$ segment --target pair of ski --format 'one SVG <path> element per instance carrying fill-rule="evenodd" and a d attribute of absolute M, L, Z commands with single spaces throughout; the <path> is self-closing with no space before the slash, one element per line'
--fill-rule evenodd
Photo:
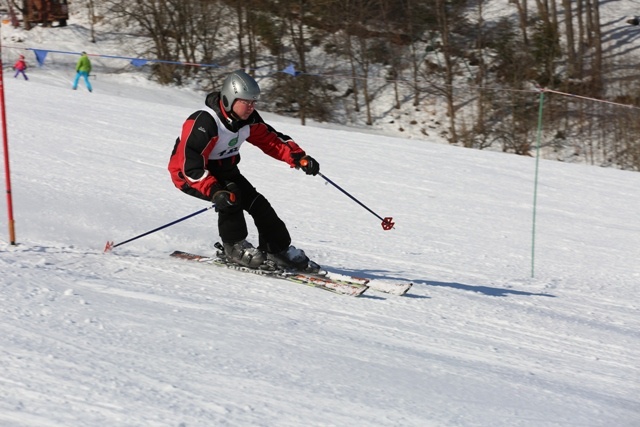
<path fill-rule="evenodd" d="M 393 295 L 404 295 L 411 287 L 412 283 L 404 283 L 390 282 L 360 278 L 329 272 L 322 270 L 317 273 L 277 270 L 265 270 L 248 268 L 217 257 L 211 257 L 180 251 L 175 251 L 169 255 L 176 258 L 239 271 L 281 279 L 347 296 L 359 296 L 369 289 Z"/>

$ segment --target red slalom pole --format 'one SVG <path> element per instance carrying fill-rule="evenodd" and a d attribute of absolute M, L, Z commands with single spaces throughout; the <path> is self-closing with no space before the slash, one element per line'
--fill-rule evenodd
<path fill-rule="evenodd" d="M 2 122 L 3 145 L 6 187 L 9 231 L 9 240 L 11 245 L 16 245 L 15 232 L 15 224 L 13 215 L 12 194 L 11 188 L 10 169 L 7 124 L 5 106 L 5 104 L 3 73 L 1 35 L 0 33 L 0 106 Z"/>

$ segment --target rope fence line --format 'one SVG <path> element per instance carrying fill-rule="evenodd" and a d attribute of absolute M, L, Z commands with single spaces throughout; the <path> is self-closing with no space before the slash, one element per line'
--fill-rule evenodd
<path fill-rule="evenodd" d="M 480 90 L 506 92 L 529 93 L 536 94 L 542 92 L 580 99 L 593 102 L 602 103 L 623 107 L 630 109 L 640 110 L 640 107 L 596 98 L 578 95 L 540 87 L 533 83 L 534 89 L 521 89 L 503 88 L 472 85 L 465 86 L 442 84 L 443 86 L 461 90 Z M 119 59 L 129 61 L 134 67 L 141 67 L 149 63 L 168 64 L 206 68 L 215 68 L 223 70 L 228 69 L 235 69 L 235 67 L 217 64 L 211 64 L 176 61 L 123 56 L 119 55 L 91 54 L 87 52 L 87 56 L 98 58 L 115 59 Z M 333 73 L 325 72 L 313 73 L 296 70 L 292 63 L 284 69 L 275 72 L 282 73 L 291 75 L 295 77 L 299 75 L 305 75 L 323 78 L 330 78 L 354 80 L 367 80 L 403 83 L 408 84 L 413 84 L 414 82 L 408 79 L 394 79 L 379 77 L 367 77 L 353 76 L 341 73 Z M 4 46 L 9 49 L 29 51 L 33 51 L 39 64 L 43 65 L 48 53 L 53 53 L 67 55 L 81 55 L 81 52 L 46 49 L 29 48 L 12 46 Z M 249 70 L 253 71 L 260 71 L 261 67 Z"/>
<path fill-rule="evenodd" d="M 613 105 L 624 107 L 632 109 L 640 109 L 640 107 L 628 104 L 624 104 L 611 101 L 604 100 L 573 94 L 566 93 L 549 89 L 543 88 L 539 90 L 547 93 L 553 93 L 569 97 L 577 98 L 585 100 L 593 101 Z"/>

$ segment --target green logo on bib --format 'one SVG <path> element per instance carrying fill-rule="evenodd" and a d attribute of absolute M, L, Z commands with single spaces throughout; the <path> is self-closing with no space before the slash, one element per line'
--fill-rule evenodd
<path fill-rule="evenodd" d="M 231 147 L 232 147 L 238 143 L 238 136 L 236 136 L 236 137 L 229 141 L 228 146 Z"/>

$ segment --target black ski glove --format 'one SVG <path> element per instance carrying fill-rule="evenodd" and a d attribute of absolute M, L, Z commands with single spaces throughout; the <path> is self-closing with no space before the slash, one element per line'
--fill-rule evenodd
<path fill-rule="evenodd" d="M 212 200 L 215 205 L 215 211 L 222 213 L 233 213 L 241 208 L 240 201 L 240 192 L 238 186 L 233 182 L 229 182 L 223 187 L 219 184 L 214 184 Z"/>
<path fill-rule="evenodd" d="M 320 168 L 319 163 L 313 158 L 303 153 L 295 153 L 291 155 L 296 167 L 301 169 L 308 175 L 318 175 Z"/>

